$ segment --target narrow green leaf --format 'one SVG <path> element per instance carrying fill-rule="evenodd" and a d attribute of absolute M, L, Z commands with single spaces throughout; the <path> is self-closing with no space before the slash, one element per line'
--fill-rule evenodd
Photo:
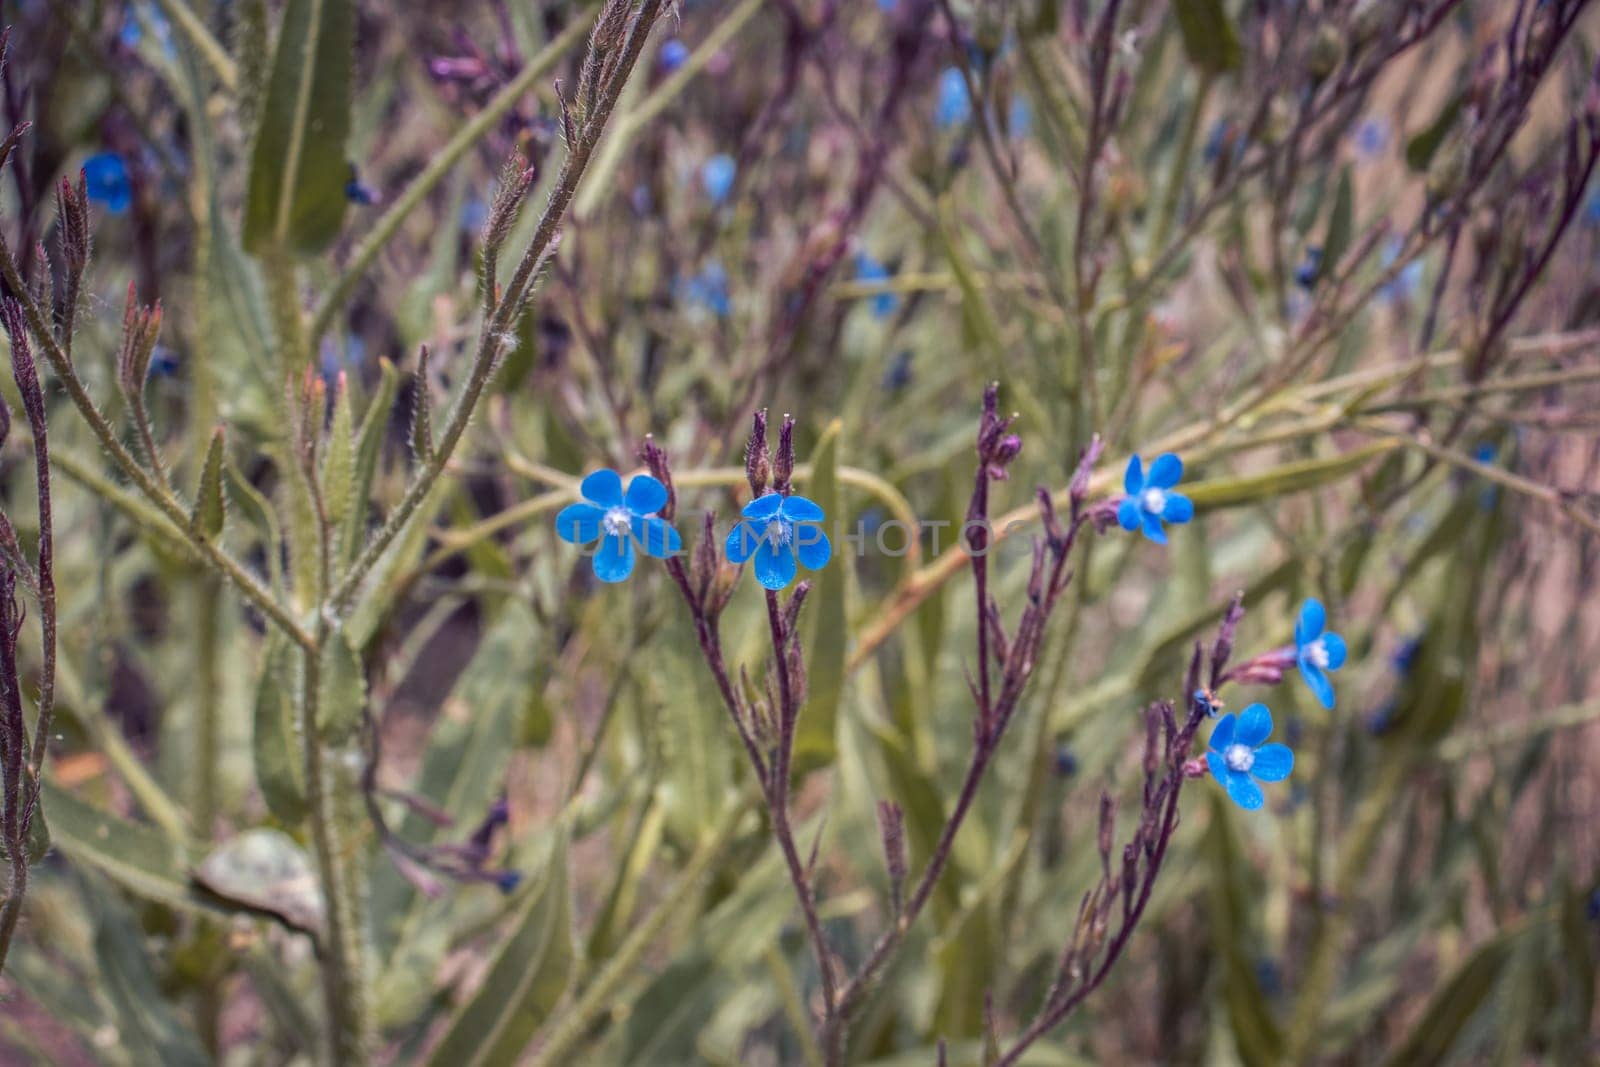
<path fill-rule="evenodd" d="M 199 858 L 189 847 L 170 838 L 155 829 L 114 816 L 45 781 L 40 801 L 49 813 L 53 844 L 74 861 L 97 869 L 119 885 L 142 898 L 182 910 L 215 915 L 224 911 L 216 902 L 198 893 L 189 881 L 188 871 Z"/>
<path fill-rule="evenodd" d="M 268 499 L 231 463 L 226 466 L 226 489 L 231 502 L 256 528 L 260 538 L 262 553 L 266 560 L 272 588 L 281 591 L 284 585 L 281 558 L 282 541 L 275 511 Z"/>
<path fill-rule="evenodd" d="M 219 897 L 252 910 L 276 915 L 289 926 L 317 935 L 323 930 L 325 910 L 320 884 L 308 856 L 292 838 L 280 831 L 267 828 L 254 828 L 238 833 L 214 849 L 194 870 L 194 880 Z"/>
<path fill-rule="evenodd" d="M 133 912 L 107 888 L 92 890 L 86 887 L 84 894 L 96 916 L 93 946 L 98 969 L 98 985 L 114 1008 L 118 1022 L 116 1036 L 136 1062 L 160 1063 L 172 1067 L 203 1067 L 210 1062 L 194 1032 L 185 1025 L 161 991 L 162 987 L 145 949 L 145 939 Z"/>
<path fill-rule="evenodd" d="M 302 766 L 298 754 L 292 688 L 289 678 L 289 654 L 281 639 L 269 638 L 264 654 L 254 705 L 252 750 L 257 783 L 270 812 L 288 826 L 298 826 L 307 812 Z"/>
<path fill-rule="evenodd" d="M 430 1063 L 442 1067 L 483 1067 L 514 1064 L 540 1025 L 548 1017 L 566 989 L 576 960 L 573 936 L 566 839 L 558 835 L 539 885 L 529 892 L 518 910 L 509 936 L 502 942 L 480 987 L 456 1012 L 445 1035 L 434 1050 Z"/>
<path fill-rule="evenodd" d="M 411 447 L 418 463 L 429 463 L 434 457 L 434 448 L 431 413 L 431 391 L 429 381 L 429 348 L 425 345 L 419 349 L 418 367 L 414 380 L 411 434 Z"/>
<path fill-rule="evenodd" d="M 350 172 L 345 152 L 350 123 L 356 6 L 349 0 L 288 0 L 281 23 L 272 70 L 254 142 L 244 216 L 243 242 L 254 253 L 270 245 L 312 254 L 325 248 L 336 238 L 346 206 L 345 186 Z"/>
<path fill-rule="evenodd" d="M 1495 987 L 1501 971 L 1510 958 L 1514 940 L 1522 931 L 1518 929 L 1502 932 L 1474 949 L 1435 993 L 1423 1015 L 1402 1041 L 1392 1049 L 1384 1062 L 1385 1067 L 1398 1067 L 1409 1064 L 1442 1062 L 1466 1024 L 1482 1006 Z"/>
<path fill-rule="evenodd" d="M 814 586 L 806 603 L 803 635 L 807 654 L 807 698 L 798 723 L 795 745 L 796 773 L 832 763 L 837 753 L 836 720 L 844 683 L 848 633 L 846 605 L 849 560 L 837 545 L 833 560 L 814 578 Z M 806 492 L 836 522 L 842 517 L 837 472 L 839 441 L 843 423 L 836 418 L 829 424 L 812 453 L 814 470 Z"/>
<path fill-rule="evenodd" d="M 1237 69 L 1242 64 L 1243 50 L 1236 32 L 1223 7 L 1222 0 L 1172 0 L 1186 53 L 1193 64 L 1203 72 L 1214 75 Z"/>
<path fill-rule="evenodd" d="M 1335 482 L 1360 469 L 1373 458 L 1393 449 L 1395 445 L 1384 441 L 1332 457 L 1287 463 L 1257 474 L 1201 481 L 1184 487 L 1184 492 L 1193 502 L 1198 511 L 1209 511 L 1257 502 L 1316 488 Z"/>
<path fill-rule="evenodd" d="M 1350 245 L 1353 223 L 1353 187 L 1349 168 L 1345 167 L 1340 173 L 1333 206 L 1323 247 L 1323 253 L 1320 270 L 1325 273 L 1334 271 Z"/>
<path fill-rule="evenodd" d="M 1426 171 L 1444 138 L 1455 124 L 1465 100 L 1464 92 L 1456 92 L 1443 107 L 1432 123 L 1408 140 L 1405 150 L 1406 163 L 1413 171 L 1421 173 Z"/>
<path fill-rule="evenodd" d="M 320 687 L 318 705 L 318 728 L 325 742 L 331 745 L 343 744 L 353 738 L 359 729 L 367 693 L 363 666 L 344 629 L 330 632 L 321 662 Z"/>
<path fill-rule="evenodd" d="M 335 394 L 332 419 L 322 465 L 322 488 L 331 527 L 337 529 L 342 527 L 351 510 L 354 481 L 354 461 L 355 445 L 349 386 L 345 375 L 341 372 L 334 385 Z"/>
<path fill-rule="evenodd" d="M 380 363 L 380 379 L 362 420 L 356 442 L 351 491 L 351 507 L 344 524 L 341 545 L 344 565 L 351 563 L 365 538 L 369 498 L 390 419 L 398 382 L 398 375 L 392 363 L 384 358 Z"/>
<path fill-rule="evenodd" d="M 191 515 L 191 523 L 208 538 L 214 540 L 222 533 L 226 515 L 223 481 L 225 462 L 225 442 L 223 429 L 219 426 L 214 432 L 205 457 Z"/>
<path fill-rule="evenodd" d="M 52 845 L 45 817 L 44 806 L 42 800 L 33 811 L 28 829 L 27 848 L 27 860 L 30 865 L 39 863 L 49 852 Z M 0 843 L 0 860 L 9 863 L 9 854 L 2 840 Z"/>

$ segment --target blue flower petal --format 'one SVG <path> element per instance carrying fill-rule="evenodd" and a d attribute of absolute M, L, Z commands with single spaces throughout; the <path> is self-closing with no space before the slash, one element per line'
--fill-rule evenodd
<path fill-rule="evenodd" d="M 1299 664 L 1300 672 L 1321 705 L 1328 710 L 1332 710 L 1335 705 L 1334 690 L 1331 681 L 1323 670 L 1303 660 Z"/>
<path fill-rule="evenodd" d="M 831 545 L 827 536 L 820 526 L 813 523 L 805 523 L 794 526 L 794 548 L 800 564 L 810 570 L 821 570 L 831 559 Z"/>
<path fill-rule="evenodd" d="M 1264 804 L 1264 794 L 1246 773 L 1230 772 L 1224 786 L 1229 795 L 1238 805 L 1247 810 L 1257 810 Z"/>
<path fill-rule="evenodd" d="M 1147 539 L 1158 544 L 1167 544 L 1167 538 L 1158 515 L 1145 512 L 1143 516 L 1143 532 Z"/>
<path fill-rule="evenodd" d="M 635 476 L 629 484 L 625 499 L 626 506 L 637 515 L 652 515 L 667 503 L 668 492 L 662 483 L 648 473 Z"/>
<path fill-rule="evenodd" d="M 1220 784 L 1226 787 L 1230 773 L 1223 758 L 1219 752 L 1209 750 L 1205 755 L 1206 760 L 1212 774 Z"/>
<path fill-rule="evenodd" d="M 778 590 L 785 587 L 793 581 L 797 573 L 796 560 L 793 550 L 788 545 L 774 546 L 770 538 L 764 540 L 755 553 L 754 562 L 754 569 L 757 579 L 761 585 L 770 590 Z"/>
<path fill-rule="evenodd" d="M 1182 494 L 1168 493 L 1166 499 L 1162 517 L 1168 523 L 1186 523 L 1194 517 L 1194 506 L 1191 500 Z"/>
<path fill-rule="evenodd" d="M 781 509 L 783 516 L 793 522 L 821 522 L 825 517 L 823 509 L 814 502 L 807 498 L 799 496 L 790 496 L 782 500 Z"/>
<path fill-rule="evenodd" d="M 1303 646 L 1322 634 L 1326 625 L 1326 614 L 1324 606 L 1315 598 L 1309 598 L 1303 603 L 1296 626 L 1295 635 L 1296 646 Z"/>
<path fill-rule="evenodd" d="M 608 469 L 601 469 L 591 473 L 583 479 L 580 488 L 582 496 L 593 503 L 606 507 L 620 506 L 623 502 L 623 494 L 620 476 L 615 471 Z"/>
<path fill-rule="evenodd" d="M 676 529 L 662 519 L 654 515 L 644 516 L 635 515 L 631 521 L 631 530 L 633 538 L 637 541 L 640 549 L 650 556 L 656 558 L 667 558 L 678 553 L 682 548 L 681 538 Z"/>
<path fill-rule="evenodd" d="M 1322 638 L 1328 657 L 1327 669 L 1336 670 L 1343 665 L 1347 657 L 1347 650 L 1345 640 L 1338 633 L 1325 633 Z"/>
<path fill-rule="evenodd" d="M 1140 457 L 1136 454 L 1131 456 L 1125 472 L 1124 483 L 1124 491 L 1130 495 L 1135 495 L 1143 490 L 1145 483 Z"/>
<path fill-rule="evenodd" d="M 769 519 L 776 515 L 784 503 L 784 499 L 781 495 L 774 492 L 770 492 L 751 501 L 743 507 L 741 514 L 747 518 L 759 520 Z"/>
<path fill-rule="evenodd" d="M 757 548 L 768 540 L 765 535 L 765 528 L 750 522 L 739 522 L 730 531 L 725 544 L 725 553 L 729 563 L 742 564 L 754 554 Z"/>
<path fill-rule="evenodd" d="M 634 565 L 635 556 L 631 537 L 623 534 L 608 534 L 603 539 L 599 549 L 593 560 L 593 569 L 596 576 L 603 582 L 613 583 L 622 581 L 630 575 Z"/>
<path fill-rule="evenodd" d="M 1209 746 L 1219 752 L 1224 750 L 1233 743 L 1236 723 L 1236 716 L 1231 713 L 1227 713 L 1219 720 L 1210 737 Z"/>
<path fill-rule="evenodd" d="M 1276 782 L 1283 780 L 1291 773 L 1294 761 L 1293 753 L 1287 746 L 1275 743 L 1262 746 L 1256 750 L 1250 774 L 1261 781 Z"/>
<path fill-rule="evenodd" d="M 1141 522 L 1141 512 L 1135 496 L 1130 495 L 1123 498 L 1118 507 L 1117 516 L 1119 523 L 1125 530 L 1132 531 L 1139 529 Z"/>
<path fill-rule="evenodd" d="M 587 544 L 600 536 L 605 510 L 592 504 L 580 502 L 569 505 L 557 514 L 556 521 L 557 533 L 562 539 L 575 544 Z"/>
<path fill-rule="evenodd" d="M 1241 712 L 1235 733 L 1234 742 L 1254 748 L 1262 744 L 1272 731 L 1272 718 L 1269 710 L 1263 703 L 1256 703 L 1248 706 Z"/>
<path fill-rule="evenodd" d="M 1165 453 L 1153 461 L 1145 481 L 1146 487 L 1168 489 L 1176 485 L 1183 475 L 1183 463 L 1175 453 Z"/>

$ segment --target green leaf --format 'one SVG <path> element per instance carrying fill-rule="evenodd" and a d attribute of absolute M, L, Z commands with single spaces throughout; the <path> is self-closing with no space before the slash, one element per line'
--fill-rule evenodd
<path fill-rule="evenodd" d="M 322 488 L 331 527 L 338 530 L 343 524 L 351 511 L 354 480 L 354 434 L 349 385 L 342 372 L 334 384 L 335 394 L 332 419 L 322 466 Z"/>
<path fill-rule="evenodd" d="M 364 670 L 360 657 L 341 628 L 330 633 L 322 655 L 319 682 L 318 729 L 326 744 L 336 745 L 348 742 L 359 730 L 367 696 Z"/>
<path fill-rule="evenodd" d="M 298 754 L 292 685 L 288 683 L 290 654 L 280 639 L 270 637 L 266 646 L 254 704 L 252 752 L 257 783 L 270 812 L 288 826 L 298 826 L 307 813 L 302 766 Z"/>
<path fill-rule="evenodd" d="M 1242 64 L 1243 51 L 1236 32 L 1223 8 L 1222 0 L 1173 0 L 1173 5 L 1186 52 L 1194 65 L 1203 72 L 1214 75 L 1237 69 Z"/>
<path fill-rule="evenodd" d="M 272 588 L 279 591 L 284 587 L 281 557 L 282 540 L 275 511 L 270 502 L 231 462 L 226 469 L 226 487 L 233 506 L 239 509 L 256 528 L 260 537 L 262 553 L 266 559 Z"/>
<path fill-rule="evenodd" d="M 1345 167 L 1340 174 L 1323 248 L 1320 272 L 1325 274 L 1335 270 L 1350 244 L 1353 222 L 1353 187 L 1349 168 Z"/>
<path fill-rule="evenodd" d="M 32 813 L 28 829 L 26 856 L 29 866 L 39 863 L 49 852 L 52 844 L 44 813 L 44 807 L 42 799 Z M 0 841 L 0 860 L 9 863 L 10 858 L 3 841 Z"/>
<path fill-rule="evenodd" d="M 1438 148 L 1457 120 L 1465 100 L 1465 93 L 1457 91 L 1446 103 L 1430 125 L 1408 140 L 1405 150 L 1405 158 L 1408 166 L 1417 173 L 1426 172 Z"/>
<path fill-rule="evenodd" d="M 350 0 L 288 0 L 281 23 L 272 71 L 255 138 L 244 215 L 243 239 L 246 249 L 255 253 L 270 245 L 312 254 L 326 248 L 337 236 L 345 209 L 349 165 L 345 153 L 350 121 L 356 5 Z"/>
<path fill-rule="evenodd" d="M 135 1062 L 159 1063 L 173 1067 L 204 1067 L 209 1061 L 196 1035 L 184 1024 L 162 992 L 161 982 L 145 950 L 143 934 L 132 911 L 109 890 L 95 891 L 84 889 L 90 908 L 97 913 L 93 945 L 97 965 L 97 984 L 113 1006 L 118 1022 L 115 1034 Z"/>
<path fill-rule="evenodd" d="M 1435 993 L 1423 1015 L 1399 1044 L 1393 1048 L 1384 1063 L 1386 1067 L 1399 1067 L 1404 1064 L 1442 1062 L 1461 1031 L 1493 991 L 1502 969 L 1510 958 L 1513 941 L 1523 931 L 1515 929 L 1502 932 L 1474 949 Z"/>
<path fill-rule="evenodd" d="M 430 463 L 434 456 L 434 447 L 431 414 L 431 391 L 429 381 L 429 350 L 425 344 L 419 351 L 418 366 L 413 383 L 413 406 L 411 430 L 411 448 L 418 463 Z"/>
<path fill-rule="evenodd" d="M 814 587 L 806 602 L 803 639 L 807 654 L 807 698 L 798 721 L 795 745 L 796 772 L 801 774 L 810 769 L 832 763 L 837 754 L 836 719 L 844 684 L 848 630 L 846 609 L 848 561 L 840 546 L 834 546 L 834 559 L 814 580 Z M 806 488 L 808 496 L 837 521 L 840 516 L 839 482 L 837 477 L 838 451 L 842 422 L 835 418 L 825 430 L 813 452 L 813 474 Z"/>
<path fill-rule="evenodd" d="M 540 1025 L 546 1020 L 566 989 L 576 958 L 574 946 L 565 836 L 558 836 L 539 885 L 528 893 L 516 915 L 511 934 L 503 941 L 480 988 L 457 1010 L 445 1034 L 433 1052 L 430 1063 L 444 1067 L 514 1064 Z"/>
<path fill-rule="evenodd" d="M 216 915 L 227 911 L 216 902 L 197 892 L 190 882 L 188 871 L 200 859 L 189 847 L 148 826 L 134 823 L 99 809 L 47 780 L 42 787 L 41 802 L 49 812 L 53 844 L 75 862 L 96 868 L 120 886 L 142 898 L 185 911 Z"/>
<path fill-rule="evenodd" d="M 1201 481 L 1184 487 L 1184 492 L 1193 502 L 1198 511 L 1209 511 L 1249 504 L 1315 488 L 1335 482 L 1360 469 L 1373 458 L 1398 446 L 1384 441 L 1331 457 L 1287 463 L 1257 474 Z"/>
<path fill-rule="evenodd" d="M 398 376 L 392 363 L 384 358 L 380 363 L 380 379 L 362 420 L 356 443 L 351 491 L 351 507 L 344 524 L 341 545 L 344 565 L 349 566 L 365 539 L 369 497 L 390 420 L 391 410 L 397 390 Z"/>
<path fill-rule="evenodd" d="M 226 515 L 223 482 L 223 475 L 225 464 L 225 445 L 223 428 L 218 427 L 214 432 L 204 460 L 191 516 L 191 523 L 209 539 L 216 539 L 222 532 Z"/>

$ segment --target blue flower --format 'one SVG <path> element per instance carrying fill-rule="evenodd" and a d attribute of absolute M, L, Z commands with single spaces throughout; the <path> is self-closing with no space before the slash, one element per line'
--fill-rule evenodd
<path fill-rule="evenodd" d="M 621 478 L 614 470 L 602 469 L 585 476 L 580 488 L 584 501 L 567 506 L 556 517 L 557 534 L 564 540 L 580 545 L 602 539 L 592 563 L 596 577 L 605 582 L 619 582 L 629 577 L 635 562 L 634 542 L 649 556 L 663 559 L 681 550 L 681 538 L 675 529 L 655 513 L 668 502 L 666 486 L 647 473 L 633 477 L 624 496 Z"/>
<path fill-rule="evenodd" d="M 1010 137 L 1017 140 L 1026 139 L 1031 132 L 1032 120 L 1032 107 L 1026 98 L 1018 96 L 1013 99 L 1009 107 L 1007 124 Z"/>
<path fill-rule="evenodd" d="M 737 164 L 731 156 L 725 153 L 719 153 L 706 161 L 701 168 L 701 182 L 713 205 L 720 205 L 726 200 L 730 193 L 737 174 Z"/>
<path fill-rule="evenodd" d="M 718 318 L 726 318 L 731 312 L 731 303 L 728 290 L 728 275 L 719 260 L 709 260 L 700 272 L 682 282 L 680 286 L 680 296 L 691 306 L 709 311 Z"/>
<path fill-rule="evenodd" d="M 662 44 L 659 54 L 659 63 L 662 70 L 669 74 L 679 69 L 688 58 L 690 53 L 688 48 L 680 39 L 672 38 Z"/>
<path fill-rule="evenodd" d="M 739 565 L 754 556 L 754 572 L 761 585 L 770 590 L 782 589 L 795 579 L 797 562 L 810 570 L 820 570 L 831 559 L 831 544 L 819 524 L 826 518 L 822 508 L 807 498 L 769 493 L 749 502 L 741 511 L 744 519 L 730 531 L 725 548 L 729 561 Z"/>
<path fill-rule="evenodd" d="M 1333 710 L 1335 702 L 1332 684 L 1326 672 L 1339 669 L 1345 661 L 1347 653 L 1346 644 L 1339 634 L 1326 631 L 1326 612 L 1319 600 L 1310 597 L 1302 606 L 1295 630 L 1296 662 L 1301 673 L 1316 697 L 1325 709 Z"/>
<path fill-rule="evenodd" d="M 1271 713 L 1265 705 L 1257 703 L 1248 706 L 1236 717 L 1229 713 L 1220 719 L 1212 733 L 1206 757 L 1211 772 L 1235 802 L 1249 811 L 1262 807 L 1265 798 L 1256 781 L 1277 782 L 1287 778 L 1293 767 L 1293 753 L 1287 745 L 1263 743 L 1272 731 Z"/>
<path fill-rule="evenodd" d="M 1153 461 L 1147 474 L 1143 471 L 1140 457 L 1136 454 L 1131 457 L 1125 475 L 1124 485 L 1126 494 L 1118 508 L 1118 521 L 1123 528 L 1130 531 L 1141 528 L 1148 539 L 1159 544 L 1165 544 L 1167 539 L 1162 522 L 1185 523 L 1193 519 L 1194 506 L 1186 496 L 1170 491 L 1182 477 L 1183 465 L 1180 457 L 1168 452 Z"/>
<path fill-rule="evenodd" d="M 942 129 L 947 129 L 967 122 L 971 115 L 971 102 L 965 79 L 959 69 L 953 66 L 945 69 L 940 76 L 935 113 L 935 124 Z"/>
<path fill-rule="evenodd" d="M 1321 248 L 1313 246 L 1307 249 L 1304 261 L 1296 268 L 1294 276 L 1296 282 L 1300 287 L 1309 291 L 1314 287 L 1321 274 L 1323 252 Z"/>
<path fill-rule="evenodd" d="M 1413 257 L 1394 278 L 1381 286 L 1377 294 L 1380 300 L 1391 303 L 1400 300 L 1407 299 L 1420 288 L 1423 274 L 1423 264 L 1421 259 Z M 1385 244 L 1380 254 L 1380 267 L 1385 271 L 1391 268 L 1398 257 L 1403 244 L 1399 238 L 1394 238 Z"/>
<path fill-rule="evenodd" d="M 860 282 L 875 283 L 884 282 L 892 277 L 892 272 L 882 263 L 866 252 L 859 252 L 856 257 L 856 280 Z M 899 306 L 900 300 L 898 293 L 886 290 L 874 294 L 870 299 L 870 305 L 873 316 L 880 319 L 890 317 Z"/>
<path fill-rule="evenodd" d="M 132 201 L 132 185 L 125 162 L 119 154 L 112 152 L 104 152 L 92 156 L 85 160 L 82 167 L 88 199 L 103 203 L 109 212 L 115 215 L 126 211 Z"/>
<path fill-rule="evenodd" d="M 1358 153 L 1365 158 L 1373 158 L 1382 153 L 1388 143 L 1389 135 L 1387 122 L 1380 118 L 1368 118 L 1357 127 L 1354 140 Z"/>

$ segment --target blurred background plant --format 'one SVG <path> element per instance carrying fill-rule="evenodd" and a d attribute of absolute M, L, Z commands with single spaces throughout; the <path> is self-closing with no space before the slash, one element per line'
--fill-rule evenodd
<path fill-rule="evenodd" d="M 1146 708 L 1177 700 L 1192 653 L 1242 592 L 1238 647 L 1262 655 L 1228 703 L 1269 702 L 1296 769 L 1249 813 L 1210 781 L 1190 786 L 1141 924 L 1096 995 L 1028 1049 L 1021 1062 L 1592 1062 L 1600 925 L 1600 617 L 1594 610 L 1600 504 L 1596 19 L 1582 0 L 1361 2 L 820 0 L 385 3 L 380 0 L 3 3 L 11 44 L 0 87 L 8 160 L 0 182 L 8 344 L 0 580 L 7 811 L 0 1053 L 37 1062 L 338 1062 L 931 1063 L 997 1061 L 1036 1016 L 1102 866 L 1106 790 L 1125 842 L 1151 792 Z M 787 804 L 816 896 L 812 937 L 756 782 L 667 569 L 642 561 L 627 585 L 602 585 L 553 525 L 589 470 L 635 471 L 646 434 L 670 454 L 680 533 L 747 503 L 741 448 L 754 410 L 794 412 L 797 490 L 865 541 L 814 573 L 793 637 L 806 665 Z M 974 747 L 974 691 L 985 646 L 958 531 L 972 494 L 975 397 L 995 380 L 1025 442 L 988 491 L 1000 538 L 983 578 L 1010 619 L 1030 600 L 1038 484 L 1063 491 L 1096 432 L 1107 449 L 1088 498 L 1109 501 L 1129 454 L 1181 453 L 1196 515 L 1161 548 L 1134 534 L 1086 539 L 1009 727 L 923 911 L 832 1048 L 817 942 L 851 975 L 899 910 L 879 802 L 893 802 L 913 877 L 935 852 Z M 1300 604 L 1315 596 L 1349 647 L 1332 711 L 1293 672 Z M 768 607 L 750 579 L 731 589 L 721 630 L 730 677 L 763 677 Z M 951 524 L 905 540 L 895 522 Z"/>

